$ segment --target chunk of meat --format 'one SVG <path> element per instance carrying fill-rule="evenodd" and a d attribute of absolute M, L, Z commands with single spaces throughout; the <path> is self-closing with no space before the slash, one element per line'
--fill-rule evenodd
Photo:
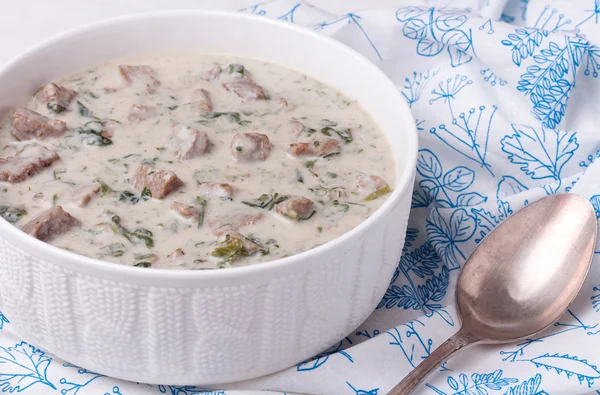
<path fill-rule="evenodd" d="M 172 263 L 178 262 L 185 255 L 184 251 L 180 248 L 177 249 L 172 252 L 172 253 L 167 256 L 168 261 Z"/>
<path fill-rule="evenodd" d="M 316 211 L 313 203 L 310 199 L 302 197 L 286 200 L 276 205 L 275 210 L 280 214 L 292 219 L 297 220 L 304 220 L 308 219 L 312 217 Z"/>
<path fill-rule="evenodd" d="M 199 188 L 204 195 L 214 196 L 216 197 L 225 198 L 233 196 L 235 191 L 234 187 L 226 183 L 207 182 L 199 184 Z"/>
<path fill-rule="evenodd" d="M 156 114 L 156 108 L 150 106 L 135 104 L 133 104 L 130 109 L 128 116 L 128 121 L 133 123 L 134 122 L 138 122 L 146 120 L 155 116 Z"/>
<path fill-rule="evenodd" d="M 93 197 L 99 193 L 100 189 L 100 185 L 88 185 L 90 186 L 85 186 L 78 189 L 73 192 L 71 201 L 69 202 L 81 208 L 85 208 L 89 204 Z"/>
<path fill-rule="evenodd" d="M 331 154 L 335 152 L 339 152 L 341 146 L 339 141 L 335 139 L 326 139 L 322 141 L 314 140 L 311 142 L 302 142 L 294 143 L 290 144 L 289 151 L 288 149 L 289 154 L 295 157 L 316 157 Z"/>
<path fill-rule="evenodd" d="M 229 82 L 226 82 L 222 84 L 226 90 L 234 93 L 242 99 L 247 101 L 266 100 L 267 98 L 262 87 L 256 84 L 252 79 L 247 77 L 242 77 L 244 78 L 235 79 Z"/>
<path fill-rule="evenodd" d="M 129 85 L 144 85 L 148 93 L 153 93 L 160 84 L 160 82 L 157 78 L 154 69 L 146 65 L 119 65 L 119 71 L 124 81 Z"/>
<path fill-rule="evenodd" d="M 58 85 L 54 83 L 50 83 L 36 94 L 36 99 L 43 103 L 47 104 L 48 108 L 57 113 L 64 111 L 66 109 L 77 94 L 77 92 L 68 88 Z"/>
<path fill-rule="evenodd" d="M 61 157 L 58 154 L 40 145 L 27 145 L 12 157 L 4 158 L 0 158 L 0 181 L 6 181 L 14 183 L 19 182 L 31 177 L 44 168 L 49 166 Z"/>
<path fill-rule="evenodd" d="M 213 111 L 213 105 L 210 96 L 209 92 L 205 89 L 201 88 L 197 88 L 190 93 L 189 100 L 192 111 L 195 115 L 199 115 L 205 113 Z"/>
<path fill-rule="evenodd" d="M 114 131 L 116 130 L 118 123 L 114 121 L 107 121 L 103 122 L 103 128 L 101 133 L 100 133 L 103 137 L 111 139 L 114 135 Z"/>
<path fill-rule="evenodd" d="M 212 82 L 218 78 L 222 71 L 221 67 L 217 65 L 216 66 L 209 70 L 204 72 L 201 74 L 201 78 L 206 81 Z"/>
<path fill-rule="evenodd" d="M 243 255 L 252 255 L 261 250 L 260 246 L 239 233 L 234 231 L 227 231 L 218 236 L 217 242 L 218 245 L 226 245 L 232 242 L 236 242 L 241 243 L 245 251 L 244 251 Z"/>
<path fill-rule="evenodd" d="M 151 192 L 153 198 L 161 199 L 185 185 L 183 181 L 179 179 L 175 173 L 171 171 L 160 170 L 156 170 L 146 165 L 140 165 L 136 171 L 131 183 L 137 190 L 141 191 L 145 188 L 148 188 Z"/>
<path fill-rule="evenodd" d="M 49 118 L 24 107 L 19 107 L 13 112 L 11 117 L 12 121 L 11 134 L 17 139 L 21 141 L 35 139 L 44 139 L 50 137 L 57 137 L 63 135 L 67 128 L 66 122 Z"/>
<path fill-rule="evenodd" d="M 264 216 L 261 212 L 256 213 L 243 213 L 217 216 L 208 220 L 208 226 L 214 234 L 218 236 L 228 231 L 237 231 L 243 227 L 255 224 L 262 220 Z"/>
<path fill-rule="evenodd" d="M 175 201 L 170 204 L 170 209 L 180 216 L 180 217 L 193 223 L 197 223 L 199 218 L 199 212 L 198 208 Z"/>
<path fill-rule="evenodd" d="M 39 214 L 21 228 L 22 231 L 42 241 L 48 241 L 55 237 L 65 233 L 76 227 L 81 225 L 80 221 L 73 217 L 60 206 L 56 206 Z"/>
<path fill-rule="evenodd" d="M 192 158 L 203 155 L 208 150 L 210 143 L 206 132 L 197 130 L 184 125 L 175 125 L 173 128 L 173 132 L 168 147 L 169 151 L 178 156 L 180 160 L 192 159 Z"/>
<path fill-rule="evenodd" d="M 366 200 L 373 200 L 392 191 L 383 178 L 376 175 L 359 174 L 357 181 L 356 191 L 360 197 Z"/>
<path fill-rule="evenodd" d="M 230 148 L 233 158 L 238 161 L 245 162 L 258 161 L 256 160 L 264 161 L 269 155 L 272 148 L 268 136 L 264 134 L 254 133 L 237 133 L 231 140 Z"/>

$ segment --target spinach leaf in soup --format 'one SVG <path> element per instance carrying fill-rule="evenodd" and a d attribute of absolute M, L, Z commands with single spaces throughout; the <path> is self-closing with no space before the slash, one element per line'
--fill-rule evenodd
<path fill-rule="evenodd" d="M 153 236 L 152 232 L 144 228 L 139 228 L 133 231 L 130 230 L 121 225 L 121 218 L 115 215 L 110 219 L 114 223 L 113 230 L 114 232 L 123 236 L 130 242 L 133 244 L 143 243 L 149 248 L 154 247 L 154 243 Z"/>
<path fill-rule="evenodd" d="M 27 215 L 27 211 L 23 209 L 7 206 L 0 206 L 0 216 L 7 221 L 12 224 L 18 222 L 23 216 Z"/>

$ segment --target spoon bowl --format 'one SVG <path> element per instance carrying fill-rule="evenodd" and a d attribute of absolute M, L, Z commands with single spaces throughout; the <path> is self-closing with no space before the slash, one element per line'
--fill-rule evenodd
<path fill-rule="evenodd" d="M 457 352 L 477 343 L 505 343 L 532 336 L 553 324 L 568 308 L 579 292 L 587 274 L 594 254 L 597 232 L 597 220 L 594 209 L 587 199 L 573 194 L 560 194 L 547 197 L 527 206 L 502 223 L 483 239 L 464 265 L 456 286 L 457 309 L 463 326 L 456 334 L 437 349 L 391 391 L 389 395 L 407 395 L 437 367 L 445 360 Z"/>

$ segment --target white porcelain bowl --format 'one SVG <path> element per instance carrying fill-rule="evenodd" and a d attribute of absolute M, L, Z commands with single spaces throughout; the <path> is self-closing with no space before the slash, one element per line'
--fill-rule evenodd
<path fill-rule="evenodd" d="M 10 319 L 12 331 L 26 341 L 81 367 L 115 377 L 139 382 L 186 385 L 231 382 L 268 374 L 301 362 L 342 339 L 368 317 L 384 293 L 400 257 L 410 205 L 417 150 L 417 137 L 413 118 L 398 89 L 375 65 L 344 45 L 312 31 L 283 22 L 239 14 L 185 10 L 133 15 L 93 24 L 50 39 L 11 61 L 0 70 L 0 115 L 25 102 L 36 88 L 54 79 L 121 56 L 148 51 L 196 51 L 233 54 L 263 59 L 299 70 L 334 87 L 362 104 L 387 136 L 396 161 L 397 176 L 393 193 L 379 210 L 362 224 L 335 240 L 298 255 L 258 265 L 214 271 L 185 271 L 149 270 L 104 262 L 64 251 L 30 237 L 8 223 L 0 219 L 0 310 Z"/>

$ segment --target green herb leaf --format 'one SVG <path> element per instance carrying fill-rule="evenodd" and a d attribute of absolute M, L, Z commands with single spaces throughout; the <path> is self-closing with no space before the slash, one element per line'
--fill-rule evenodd
<path fill-rule="evenodd" d="M 120 243 L 115 243 L 105 246 L 100 249 L 102 256 L 106 256 L 119 257 L 125 254 L 126 248 L 124 244 Z"/>
<path fill-rule="evenodd" d="M 325 159 L 335 156 L 340 155 L 340 154 L 339 150 L 338 152 L 332 152 L 328 154 L 322 156 L 323 159 Z"/>
<path fill-rule="evenodd" d="M 209 119 L 215 119 L 220 117 L 224 117 L 232 123 L 236 123 L 242 126 L 245 126 L 252 123 L 251 121 L 247 120 L 242 120 L 239 112 L 208 112 L 202 114 L 202 117 Z"/>
<path fill-rule="evenodd" d="M 173 106 L 168 106 L 167 108 L 172 111 L 178 108 L 180 106 L 178 105 L 171 105 Z"/>
<path fill-rule="evenodd" d="M 304 180 L 302 175 L 299 169 L 296 169 L 295 171 L 295 175 L 296 181 L 300 183 L 304 183 Z"/>
<path fill-rule="evenodd" d="M 136 204 L 139 202 L 140 198 L 132 192 L 126 190 L 119 192 L 118 199 L 118 201 L 126 202 L 132 204 Z"/>
<path fill-rule="evenodd" d="M 80 135 L 82 139 L 82 142 L 88 145 L 101 146 L 105 146 L 110 145 L 114 142 L 110 139 L 101 135 L 105 131 L 106 125 L 109 121 L 118 123 L 118 121 L 110 120 L 94 120 L 85 123 L 82 127 L 75 128 L 74 131 Z"/>
<path fill-rule="evenodd" d="M 115 230 L 117 234 L 124 236 L 127 240 L 133 244 L 144 243 L 148 248 L 152 248 L 154 245 L 153 236 L 152 232 L 146 229 L 141 228 L 131 231 L 121 225 L 121 218 L 115 215 L 110 219 L 115 225 Z"/>
<path fill-rule="evenodd" d="M 113 189 L 101 180 L 98 178 L 97 178 L 93 181 L 95 182 L 101 185 L 101 190 L 100 188 L 101 197 L 103 197 L 107 195 L 112 195 L 116 192 Z"/>
<path fill-rule="evenodd" d="M 197 195 L 195 203 L 198 208 L 198 228 L 200 228 L 203 226 L 206 208 L 207 202 L 206 200 L 198 196 Z"/>
<path fill-rule="evenodd" d="M 267 210 L 273 210 L 274 206 L 290 198 L 287 196 L 276 193 L 274 194 L 262 194 L 259 198 L 249 201 L 242 201 L 242 203 L 247 205 L 253 207 L 259 208 Z"/>
<path fill-rule="evenodd" d="M 321 119 L 319 123 L 322 126 L 326 128 L 331 128 L 337 126 L 338 123 L 337 122 L 326 119 Z"/>
<path fill-rule="evenodd" d="M 151 159 L 144 159 L 139 163 L 142 165 L 151 166 L 149 167 L 153 167 L 155 166 L 158 159 L 160 159 L 157 157 L 155 157 Z"/>
<path fill-rule="evenodd" d="M 304 166 L 308 169 L 312 169 L 317 161 L 317 159 L 313 160 L 307 161 L 304 163 Z"/>
<path fill-rule="evenodd" d="M 145 186 L 141 193 L 141 199 L 145 201 L 150 200 L 148 199 L 152 198 L 152 193 L 150 189 L 146 187 Z"/>
<path fill-rule="evenodd" d="M 369 195 L 365 198 L 362 200 L 367 201 L 371 201 L 376 199 L 391 192 L 391 188 L 387 185 L 377 190 Z"/>
<path fill-rule="evenodd" d="M 79 101 L 76 102 L 77 105 L 79 114 L 84 117 L 92 117 L 91 112 L 84 104 Z"/>
<path fill-rule="evenodd" d="M 297 220 L 300 221 L 304 221 L 309 219 L 313 217 L 312 216 L 316 213 L 316 210 L 313 210 L 310 214 L 302 217 L 298 217 Z"/>
<path fill-rule="evenodd" d="M 82 140 L 85 144 L 95 146 L 107 146 L 113 144 L 112 140 L 106 137 L 102 136 L 102 131 L 99 132 L 91 129 L 77 128 L 74 130 L 82 136 Z"/>
<path fill-rule="evenodd" d="M 150 268 L 152 265 L 152 263 L 147 261 L 144 261 L 136 263 L 133 265 L 136 267 Z"/>
<path fill-rule="evenodd" d="M 154 254 L 150 253 L 146 254 L 136 254 L 134 255 L 134 259 L 139 260 L 143 260 L 154 259 L 158 257 Z"/>
<path fill-rule="evenodd" d="M 53 207 L 56 206 L 58 199 L 59 198 L 58 194 L 54 193 L 52 199 L 52 203 Z"/>
<path fill-rule="evenodd" d="M 246 71 L 245 67 L 243 65 L 239 64 L 231 64 L 228 66 L 228 70 L 229 74 L 239 74 L 240 76 L 244 76 Z"/>
<path fill-rule="evenodd" d="M 66 169 L 60 169 L 58 170 L 54 170 L 53 173 L 54 180 L 61 180 L 61 176 L 60 175 L 65 173 L 67 172 Z"/>
<path fill-rule="evenodd" d="M 339 200 L 333 200 L 332 204 L 335 206 L 339 206 L 340 210 L 340 211 L 345 212 L 349 211 L 350 207 L 350 205 L 344 203 L 340 203 Z"/>
<path fill-rule="evenodd" d="M 346 188 L 340 186 L 334 187 L 325 187 L 321 185 L 309 188 L 309 191 L 313 192 L 316 196 L 321 197 L 327 197 L 329 200 L 338 199 L 342 197 L 344 193 L 343 190 Z"/>
<path fill-rule="evenodd" d="M 212 256 L 222 259 L 224 263 L 225 262 L 230 263 L 240 258 L 248 255 L 248 251 L 245 247 L 242 240 L 238 238 L 231 237 L 230 235 L 227 235 L 225 240 L 218 242 L 216 247 L 211 253 Z"/>
<path fill-rule="evenodd" d="M 94 99 L 97 99 L 99 96 L 92 92 L 88 90 L 84 91 L 82 93 L 89 96 Z"/>
<path fill-rule="evenodd" d="M 335 134 L 335 130 L 333 128 L 329 127 L 325 127 L 320 130 L 321 133 L 327 136 L 332 136 L 332 134 L 330 133 L 334 132 Z"/>
<path fill-rule="evenodd" d="M 335 130 L 335 133 L 347 144 L 353 141 L 353 137 L 350 129 L 346 128 L 347 129 L 343 129 Z"/>
<path fill-rule="evenodd" d="M 12 224 L 13 224 L 19 221 L 23 216 L 27 215 L 26 211 L 18 208 L 7 206 L 0 206 L 0 216 L 7 221 Z"/>
<path fill-rule="evenodd" d="M 67 108 L 57 103 L 49 102 L 47 104 L 47 108 L 55 113 L 59 114 L 60 113 L 65 111 L 66 109 Z"/>

